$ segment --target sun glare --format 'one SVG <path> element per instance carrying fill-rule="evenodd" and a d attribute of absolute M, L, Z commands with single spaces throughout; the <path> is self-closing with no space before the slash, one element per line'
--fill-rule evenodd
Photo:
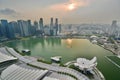
<path fill-rule="evenodd" d="M 74 10 L 75 8 L 75 4 L 72 3 L 68 5 L 68 10 Z"/>

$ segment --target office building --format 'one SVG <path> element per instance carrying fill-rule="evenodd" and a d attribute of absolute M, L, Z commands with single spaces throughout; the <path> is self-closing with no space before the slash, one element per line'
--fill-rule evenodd
<path fill-rule="evenodd" d="M 51 18 L 50 23 L 50 35 L 53 36 L 54 32 L 53 33 L 54 26 L 53 22 L 53 18 Z"/>
<path fill-rule="evenodd" d="M 61 25 L 60 23 L 58 29 L 58 34 L 61 33 L 62 30 Z"/>
<path fill-rule="evenodd" d="M 52 26 L 55 26 L 52 28 L 54 29 L 50 31 L 52 35 L 52 36 L 56 36 L 58 32 L 58 25 L 59 27 L 58 22 L 58 18 L 56 18 L 55 21 L 55 25 Z"/>
<path fill-rule="evenodd" d="M 51 18 L 50 25 L 50 30 L 53 30 L 53 25 L 54 27 L 53 22 L 53 18 Z"/>
<path fill-rule="evenodd" d="M 0 37 L 2 37 L 2 32 L 1 34 L 2 30 L 1 23 L 0 21 Z"/>
<path fill-rule="evenodd" d="M 11 24 L 9 25 L 11 25 L 14 32 L 15 37 L 20 37 L 20 29 L 17 22 L 13 21 L 9 23 Z"/>
<path fill-rule="evenodd" d="M 9 39 L 14 39 L 15 37 L 14 25 L 11 21 L 8 25 L 8 28 L 7 33 L 9 34 L 7 34 Z"/>
<path fill-rule="evenodd" d="M 40 18 L 39 25 L 41 33 L 43 33 L 44 29 L 43 24 L 43 18 Z"/>
<path fill-rule="evenodd" d="M 18 20 L 18 25 L 20 28 L 20 34 L 23 38 L 25 36 L 29 36 L 29 35 L 28 22 L 23 20 Z"/>
<path fill-rule="evenodd" d="M 47 25 L 45 25 L 44 28 L 44 34 L 46 35 L 50 35 L 50 27 Z"/>
<path fill-rule="evenodd" d="M 34 26 L 37 32 L 37 30 L 40 30 L 40 26 L 39 28 L 38 23 L 37 21 L 34 21 Z"/>
<path fill-rule="evenodd" d="M 31 20 L 27 20 L 28 24 L 28 29 L 29 35 L 32 35 L 33 31 L 32 32 L 32 27 Z"/>
<path fill-rule="evenodd" d="M 8 37 L 8 34 L 7 36 L 8 33 L 7 32 L 8 28 L 7 30 L 8 26 L 8 21 L 6 20 L 2 20 L 0 21 L 1 23 L 1 36 L 4 37 Z"/>
<path fill-rule="evenodd" d="M 58 31 L 58 18 L 56 18 L 55 21 L 55 27 L 57 33 Z"/>
<path fill-rule="evenodd" d="M 117 21 L 115 20 L 113 20 L 110 28 L 109 34 L 112 36 L 118 37 L 119 35 L 119 27 L 117 25 Z"/>

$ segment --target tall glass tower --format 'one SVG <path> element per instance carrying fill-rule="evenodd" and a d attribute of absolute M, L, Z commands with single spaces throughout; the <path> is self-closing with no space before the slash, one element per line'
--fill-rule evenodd
<path fill-rule="evenodd" d="M 53 30 L 53 25 L 54 27 L 53 22 L 53 18 L 51 18 L 50 25 L 50 30 Z"/>
<path fill-rule="evenodd" d="M 39 25 L 41 33 L 42 32 L 44 31 L 43 22 L 43 18 L 40 18 Z"/>
<path fill-rule="evenodd" d="M 1 35 L 5 37 L 8 37 L 8 32 L 7 34 L 8 30 L 8 24 L 7 20 L 2 20 L 0 21 L 1 23 Z"/>
<path fill-rule="evenodd" d="M 57 32 L 58 30 L 58 18 L 56 18 L 55 21 L 55 26 Z"/>

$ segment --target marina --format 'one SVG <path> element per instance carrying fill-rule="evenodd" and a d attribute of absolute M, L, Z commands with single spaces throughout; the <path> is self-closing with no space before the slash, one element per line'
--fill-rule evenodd
<path fill-rule="evenodd" d="M 116 80 L 120 79 L 119 72 L 120 74 L 120 71 L 118 67 L 112 63 L 107 59 L 106 60 L 105 56 L 114 55 L 113 53 L 95 44 L 92 44 L 89 40 L 85 39 L 68 39 L 70 40 L 66 39 L 52 38 L 34 38 L 36 39 L 19 40 L 17 40 L 13 42 L 9 42 L 4 45 L 11 47 L 16 48 L 20 51 L 24 49 L 29 49 L 31 51 L 31 55 L 29 56 L 35 56 L 39 57 L 37 56 L 44 58 L 45 60 L 50 62 L 51 61 L 51 57 L 58 56 L 62 56 L 61 62 L 64 63 L 66 63 L 70 61 L 74 61 L 78 58 L 82 58 L 91 59 L 95 56 L 97 57 L 97 63 L 98 63 L 97 65 L 98 71 L 99 69 L 104 76 L 106 80 Z"/>

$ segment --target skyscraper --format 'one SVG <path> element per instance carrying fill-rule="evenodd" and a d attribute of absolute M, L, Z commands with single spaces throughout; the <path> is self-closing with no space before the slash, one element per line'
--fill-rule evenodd
<path fill-rule="evenodd" d="M 55 25 L 53 30 L 54 36 L 56 36 L 58 32 L 58 18 L 56 18 L 55 21 Z"/>
<path fill-rule="evenodd" d="M 45 25 L 44 28 L 44 34 L 46 35 L 50 35 L 50 27 L 47 25 Z"/>
<path fill-rule="evenodd" d="M 0 21 L 0 37 L 2 37 L 2 32 L 1 34 L 2 30 L 1 23 Z"/>
<path fill-rule="evenodd" d="M 34 26 L 36 29 L 36 31 L 41 29 L 39 27 L 38 25 L 38 22 L 36 21 L 34 21 Z"/>
<path fill-rule="evenodd" d="M 15 34 L 14 27 L 15 27 L 13 23 L 11 21 L 8 25 L 8 31 L 7 29 L 8 33 L 7 31 L 8 35 L 9 40 L 10 39 L 14 39 L 15 38 Z"/>
<path fill-rule="evenodd" d="M 15 33 L 19 33 L 19 28 L 17 22 L 13 21 L 9 23 L 12 25 L 15 32 Z"/>
<path fill-rule="evenodd" d="M 53 22 L 53 18 L 51 18 L 50 25 L 50 30 L 53 30 L 53 25 L 54 27 Z"/>
<path fill-rule="evenodd" d="M 117 27 L 118 29 L 117 22 L 118 21 L 114 20 L 112 22 L 110 33 L 111 31 L 111 35 L 116 35 L 117 37 L 118 32 Z"/>
<path fill-rule="evenodd" d="M 62 30 L 61 25 L 62 24 L 59 24 L 58 31 L 58 33 L 61 33 Z"/>
<path fill-rule="evenodd" d="M 18 25 L 20 28 L 20 35 L 23 36 L 29 36 L 28 23 L 27 21 L 22 20 L 18 20 Z"/>
<path fill-rule="evenodd" d="M 39 24 L 41 33 L 43 33 L 44 29 L 43 24 L 43 18 L 40 18 Z"/>
<path fill-rule="evenodd" d="M 22 23 L 23 25 L 22 20 L 18 20 L 18 22 L 17 20 L 20 31 L 20 36 L 24 36 L 23 26 Z"/>
<path fill-rule="evenodd" d="M 50 23 L 50 34 L 52 37 L 54 33 L 53 32 L 54 25 L 53 24 L 53 18 L 51 18 Z"/>
<path fill-rule="evenodd" d="M 0 36 L 3 37 L 5 37 L 11 39 L 15 38 L 14 27 L 12 24 L 13 23 L 8 23 L 8 21 L 6 20 L 1 20 L 0 33 L 2 34 Z"/>
<path fill-rule="evenodd" d="M 8 28 L 8 24 L 7 20 L 2 20 L 0 21 L 1 23 L 1 36 L 4 37 L 8 37 L 8 32 L 7 34 L 8 29 L 6 28 Z"/>
<path fill-rule="evenodd" d="M 31 20 L 27 20 L 28 24 L 28 29 L 29 35 L 32 35 L 32 27 Z"/>
<path fill-rule="evenodd" d="M 20 35 L 20 29 L 17 22 L 13 21 L 9 23 L 11 24 L 13 30 L 14 30 L 15 37 L 19 37 Z"/>
<path fill-rule="evenodd" d="M 68 27 L 68 30 L 71 30 L 72 29 L 72 25 L 71 23 Z"/>
<path fill-rule="evenodd" d="M 23 24 L 24 36 L 29 36 L 29 30 L 28 21 L 23 21 Z"/>
<path fill-rule="evenodd" d="M 55 21 L 55 26 L 57 32 L 58 30 L 58 18 L 56 18 Z"/>

